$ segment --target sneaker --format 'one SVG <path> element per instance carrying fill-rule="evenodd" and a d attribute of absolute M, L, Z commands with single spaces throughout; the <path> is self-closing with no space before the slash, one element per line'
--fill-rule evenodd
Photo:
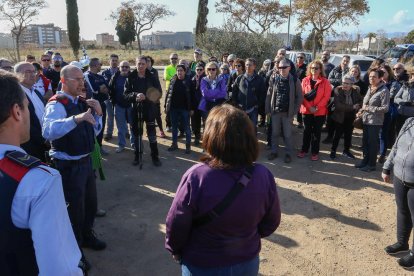
<path fill-rule="evenodd" d="M 318 161 L 319 159 L 319 158 L 318 154 L 312 154 L 311 156 L 311 160 L 314 161 Z"/>
<path fill-rule="evenodd" d="M 384 155 L 380 155 L 380 157 L 378 159 L 378 163 L 383 164 L 385 162 L 386 158 Z"/>
<path fill-rule="evenodd" d="M 330 157 L 331 159 L 335 159 L 336 157 L 336 152 L 332 151 L 331 150 Z"/>
<path fill-rule="evenodd" d="M 355 159 L 355 156 L 349 151 L 343 151 L 342 155 L 346 157 L 351 159 Z"/>
<path fill-rule="evenodd" d="M 403 244 L 399 242 L 396 243 L 388 246 L 384 249 L 386 253 L 390 255 L 394 255 L 400 253 L 405 252 L 409 250 L 409 248 L 408 244 Z"/>
<path fill-rule="evenodd" d="M 360 171 L 369 172 L 377 170 L 375 169 L 377 168 L 373 167 L 367 165 L 367 166 L 360 168 L 359 169 Z"/>
<path fill-rule="evenodd" d="M 109 155 L 109 152 L 107 151 L 103 148 L 102 149 L 101 147 L 100 152 L 102 156 L 106 156 Z"/>
<path fill-rule="evenodd" d="M 284 163 L 291 163 L 292 159 L 290 155 L 288 154 L 286 154 L 284 158 Z"/>
<path fill-rule="evenodd" d="M 324 144 L 331 144 L 333 142 L 333 138 L 332 137 L 328 137 L 321 142 Z"/>
<path fill-rule="evenodd" d="M 113 138 L 112 135 L 108 134 L 106 135 L 105 135 L 104 139 L 105 141 L 109 141 Z"/>
<path fill-rule="evenodd" d="M 298 158 L 304 158 L 306 154 L 306 152 L 302 151 L 300 151 L 297 155 Z"/>
<path fill-rule="evenodd" d="M 92 230 L 90 230 L 90 232 L 84 235 L 83 244 L 82 242 L 82 247 L 86 248 L 90 248 L 94 250 L 102 250 L 106 248 L 106 243 L 103 241 L 97 238 L 96 233 Z"/>
<path fill-rule="evenodd" d="M 166 138 L 166 136 L 164 132 L 165 131 L 160 131 L 160 137 L 162 138 Z"/>
<path fill-rule="evenodd" d="M 120 153 L 120 152 L 124 151 L 125 147 L 123 147 L 119 146 L 116 150 L 116 153 Z"/>
<path fill-rule="evenodd" d="M 172 144 L 167 150 L 168 151 L 174 151 L 178 149 L 178 146 L 176 144 Z"/>
<path fill-rule="evenodd" d="M 397 261 L 400 266 L 406 269 L 410 269 L 414 267 L 414 256 L 413 252 L 409 251 L 411 252 L 405 256 L 401 258 Z"/>
<path fill-rule="evenodd" d="M 277 158 L 278 156 L 278 154 L 276 153 L 270 153 L 268 156 L 268 160 L 273 160 Z"/>

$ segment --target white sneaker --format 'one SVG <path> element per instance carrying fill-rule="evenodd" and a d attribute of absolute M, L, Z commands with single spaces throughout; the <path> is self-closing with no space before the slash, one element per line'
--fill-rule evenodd
<path fill-rule="evenodd" d="M 120 152 L 124 151 L 125 148 L 123 147 L 119 147 L 116 149 L 116 153 L 120 153 Z"/>

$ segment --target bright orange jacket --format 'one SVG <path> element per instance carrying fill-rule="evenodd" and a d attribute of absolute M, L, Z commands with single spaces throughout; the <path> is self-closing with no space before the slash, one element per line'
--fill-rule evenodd
<path fill-rule="evenodd" d="M 309 109 L 312 107 L 316 106 L 318 110 L 312 115 L 319 116 L 325 116 L 328 112 L 327 106 L 331 95 L 332 88 L 330 83 L 327 79 L 323 77 L 319 77 L 315 85 L 317 88 L 317 93 L 315 99 L 312 101 L 307 101 L 304 97 L 302 104 L 300 108 L 300 113 L 305 114 L 312 114 Z M 311 85 L 310 81 L 312 76 L 306 76 L 302 81 L 302 94 L 308 93 L 311 89 Z"/>

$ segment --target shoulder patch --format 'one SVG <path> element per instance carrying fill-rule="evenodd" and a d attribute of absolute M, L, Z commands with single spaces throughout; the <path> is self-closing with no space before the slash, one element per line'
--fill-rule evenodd
<path fill-rule="evenodd" d="M 48 101 L 48 103 L 51 102 L 56 101 L 64 105 L 67 105 L 69 103 L 69 99 L 63 95 L 59 94 L 55 94 L 55 95 L 51 97 Z"/>
<path fill-rule="evenodd" d="M 37 158 L 22 152 L 18 151 L 9 151 L 11 152 L 6 152 L 5 156 L 12 161 L 24 167 L 29 168 L 33 168 L 38 166 L 41 165 L 41 161 Z"/>

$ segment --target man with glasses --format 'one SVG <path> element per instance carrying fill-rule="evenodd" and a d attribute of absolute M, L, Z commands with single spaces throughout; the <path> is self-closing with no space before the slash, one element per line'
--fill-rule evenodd
<path fill-rule="evenodd" d="M 62 89 L 51 98 L 46 106 L 42 131 L 43 137 L 52 143 L 49 153 L 57 170 L 61 173 L 64 193 L 70 219 L 76 239 L 80 248 L 85 247 L 95 250 L 102 250 L 106 248 L 106 243 L 99 239 L 93 230 L 93 226 L 97 208 L 96 180 L 92 164 L 91 154 L 94 150 L 95 138 L 102 130 L 102 109 L 99 102 L 94 99 L 86 99 L 79 97 L 84 91 L 84 76 L 81 69 L 73 65 L 68 65 L 62 69 L 61 74 Z M 82 252 L 82 260 L 89 268 L 90 266 Z"/>
<path fill-rule="evenodd" d="M 63 58 L 59 55 L 55 55 L 52 57 L 53 65 L 53 66 L 46 69 L 46 71 L 44 71 L 44 75 L 52 82 L 52 87 L 53 93 L 56 93 L 57 88 L 60 81 L 60 72 L 63 67 L 62 65 L 63 61 Z"/>
<path fill-rule="evenodd" d="M 295 64 L 286 56 L 286 49 L 282 48 L 278 50 L 277 53 L 276 57 L 283 58 L 287 60 L 289 62 L 290 66 L 290 74 L 295 77 L 297 76 Z M 278 64 L 277 63 L 273 63 L 271 68 L 273 68 L 275 65 L 277 68 Z"/>
<path fill-rule="evenodd" d="M 114 107 L 115 118 L 118 131 L 118 148 L 116 149 L 116 153 L 120 153 L 125 149 L 126 143 L 126 136 L 128 132 L 128 124 L 131 124 L 131 113 L 132 109 L 130 103 L 126 101 L 123 95 L 124 91 L 125 82 L 130 73 L 130 66 L 127 60 L 120 63 L 120 69 L 114 74 L 110 80 L 109 84 L 111 103 Z M 131 140 L 131 146 L 133 147 L 135 142 L 133 134 Z M 132 128 L 131 131 L 132 134 Z"/>
<path fill-rule="evenodd" d="M 50 67 L 51 60 L 51 56 L 50 56 L 47 54 L 42 54 L 41 57 L 40 62 L 43 69 L 43 74 L 47 73 L 46 72 Z"/>
<path fill-rule="evenodd" d="M 0 58 L 0 69 L 1 69 L 11 72 L 13 71 L 13 67 L 11 62 L 8 60 L 4 58 Z"/>
<path fill-rule="evenodd" d="M 306 76 L 307 69 L 307 65 L 305 62 L 305 53 L 301 52 L 297 54 L 296 67 L 297 76 L 300 81 L 301 82 Z M 296 126 L 300 129 L 303 128 L 303 120 L 302 115 L 299 111 L 297 114 L 297 118 L 298 126 Z"/>
<path fill-rule="evenodd" d="M 325 51 L 322 53 L 321 60 L 324 68 L 325 76 L 328 77 L 330 73 L 335 67 L 332 63 L 329 62 L 330 57 L 330 53 L 329 51 Z"/>
<path fill-rule="evenodd" d="M 30 120 L 30 137 L 29 141 L 20 146 L 29 154 L 45 162 L 46 162 L 45 152 L 48 150 L 45 139 L 42 136 L 42 128 L 43 118 L 45 110 L 45 106 L 44 102 L 43 97 L 38 91 L 33 88 L 33 86 L 36 82 L 36 77 L 37 73 L 35 67 L 31 64 L 27 62 L 21 62 L 15 65 L 15 72 L 19 77 L 20 81 L 20 85 L 23 91 L 24 91 L 29 102 Z"/>
<path fill-rule="evenodd" d="M 259 106 L 264 105 L 266 96 L 265 86 L 263 78 L 258 75 L 255 70 L 257 65 L 256 64 L 256 60 L 253 58 L 248 58 L 245 63 L 246 71 L 244 74 L 238 76 L 233 86 L 232 93 L 232 99 L 233 105 L 245 111 L 254 125 L 257 131 L 258 111 Z"/>
<path fill-rule="evenodd" d="M 293 116 L 297 114 L 303 99 L 301 84 L 301 81 L 289 73 L 290 68 L 290 64 L 286 59 L 282 59 L 277 65 L 279 73 L 275 78 L 268 90 L 267 93 L 265 109 L 266 114 L 271 114 L 272 130 L 271 149 L 272 151 L 268 157 L 268 160 L 272 160 L 278 157 L 278 142 L 281 130 L 282 130 L 285 143 L 285 152 L 284 163 L 290 163 L 293 149 L 292 140 L 292 134 L 291 125 L 293 120 Z"/>
<path fill-rule="evenodd" d="M 176 53 L 172 53 L 170 56 L 170 63 L 169 65 L 165 67 L 164 72 L 165 87 L 165 91 L 168 91 L 170 85 L 170 81 L 172 78 L 176 73 L 176 66 L 178 63 L 178 56 Z M 167 132 L 171 132 L 171 122 L 169 114 L 167 112 L 166 117 L 166 128 Z"/>
<path fill-rule="evenodd" d="M 97 137 L 97 141 L 101 149 L 101 155 L 108 155 L 109 153 L 102 147 L 103 133 L 105 128 L 107 112 L 106 114 L 106 106 L 105 101 L 109 99 L 109 88 L 108 84 L 103 76 L 99 74 L 101 72 L 101 68 L 102 64 L 98 58 L 91 58 L 89 66 L 89 70 L 84 74 L 87 85 L 87 90 L 92 94 L 92 98 L 98 100 L 102 109 L 103 113 L 102 124 L 102 129 Z"/>
<path fill-rule="evenodd" d="M 106 106 L 107 118 L 107 127 L 106 134 L 104 138 L 105 141 L 110 141 L 112 138 L 114 126 L 114 108 L 110 99 L 109 99 L 105 101 Z M 109 60 L 110 67 L 106 69 L 101 73 L 104 78 L 108 84 L 115 73 L 119 71 L 118 64 L 119 66 L 119 59 L 118 55 L 114 54 L 111 54 Z"/>
<path fill-rule="evenodd" d="M 142 104 L 142 110 L 143 119 L 146 124 L 146 128 L 151 152 L 151 156 L 153 164 L 158 167 L 162 165 L 159 159 L 159 153 L 157 143 L 155 124 L 155 118 L 157 114 L 156 99 L 152 100 L 148 92 L 157 93 L 161 94 L 162 89 L 158 78 L 155 78 L 147 68 L 147 61 L 145 56 L 139 56 L 136 60 L 136 68 L 138 69 L 133 70 L 127 78 L 125 85 L 124 94 L 125 99 L 132 105 L 132 127 L 134 136 L 138 136 L 138 120 L 139 104 Z M 133 163 L 134 166 L 140 165 L 140 153 L 137 146 L 135 148 L 135 157 Z"/>

